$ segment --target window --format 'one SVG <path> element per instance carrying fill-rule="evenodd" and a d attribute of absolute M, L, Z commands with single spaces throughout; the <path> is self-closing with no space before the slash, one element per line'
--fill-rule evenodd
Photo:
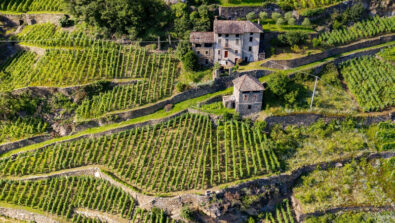
<path fill-rule="evenodd" d="M 218 40 L 218 45 L 221 45 L 221 39 Z"/>
<path fill-rule="evenodd" d="M 244 95 L 244 101 L 248 101 L 248 94 L 244 94 L 243 97 Z"/>
<path fill-rule="evenodd" d="M 250 37 L 250 42 L 253 42 L 253 37 Z"/>
<path fill-rule="evenodd" d="M 205 52 L 207 56 L 209 53 L 208 51 Z"/>
<path fill-rule="evenodd" d="M 239 39 L 236 39 L 236 45 L 239 45 Z"/>
<path fill-rule="evenodd" d="M 252 105 L 248 105 L 248 110 L 252 109 Z"/>
<path fill-rule="evenodd" d="M 236 37 L 239 38 L 239 34 L 236 34 Z"/>
<path fill-rule="evenodd" d="M 218 51 L 218 55 L 221 55 L 221 51 L 219 49 Z"/>
<path fill-rule="evenodd" d="M 229 37 L 229 34 L 226 34 L 225 37 Z"/>
<path fill-rule="evenodd" d="M 225 51 L 225 53 L 224 57 L 227 58 L 228 56 L 228 51 Z"/>
<path fill-rule="evenodd" d="M 254 94 L 254 101 L 258 100 L 257 99 L 257 94 Z"/>
<path fill-rule="evenodd" d="M 206 66 L 208 63 L 208 59 L 206 59 L 205 62 Z"/>
<path fill-rule="evenodd" d="M 238 54 L 238 50 L 235 50 L 235 54 Z"/>
<path fill-rule="evenodd" d="M 206 43 L 205 42 L 204 47 L 212 47 L 212 43 Z"/>
<path fill-rule="evenodd" d="M 226 39 L 225 47 L 229 47 L 229 41 L 230 40 Z"/>
<path fill-rule="evenodd" d="M 249 49 L 250 53 L 252 51 L 252 47 L 250 45 Z"/>
<path fill-rule="evenodd" d="M 223 34 L 218 34 L 218 37 L 221 37 L 222 35 Z"/>
<path fill-rule="evenodd" d="M 201 44 L 197 44 L 194 46 L 198 47 L 201 47 Z"/>
<path fill-rule="evenodd" d="M 197 54 L 200 55 L 200 51 L 197 51 Z"/>
<path fill-rule="evenodd" d="M 253 35 L 253 33 L 250 33 L 250 35 Z"/>

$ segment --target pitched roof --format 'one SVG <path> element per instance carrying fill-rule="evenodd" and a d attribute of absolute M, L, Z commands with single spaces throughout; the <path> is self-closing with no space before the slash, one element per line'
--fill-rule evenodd
<path fill-rule="evenodd" d="M 245 75 L 233 80 L 234 88 L 240 91 L 261 91 L 265 90 L 264 86 L 254 77 L 252 77 L 249 75 Z"/>
<path fill-rule="evenodd" d="M 245 21 L 225 20 L 214 20 L 214 33 L 219 34 L 232 34 L 253 33 L 263 33 L 263 30 L 261 26 L 257 24 L 255 24 L 249 21 Z"/>
<path fill-rule="evenodd" d="M 190 35 L 190 42 L 193 43 L 214 43 L 214 33 L 212 32 L 191 32 Z"/>

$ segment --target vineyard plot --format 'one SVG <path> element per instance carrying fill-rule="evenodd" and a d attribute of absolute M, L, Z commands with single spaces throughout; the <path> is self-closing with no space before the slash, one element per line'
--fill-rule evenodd
<path fill-rule="evenodd" d="M 18 12 L 39 11 L 53 11 L 58 12 L 63 10 L 64 6 L 64 1 L 62 0 L 0 0 L 0 10 L 7 11 Z"/>
<path fill-rule="evenodd" d="M 2 202 L 36 209 L 59 216 L 66 219 L 71 222 L 102 222 L 97 218 L 90 218 L 78 213 L 78 209 L 88 210 L 92 210 L 113 215 L 131 222 L 170 222 L 170 219 L 164 214 L 163 210 L 152 212 L 138 208 L 135 202 L 131 196 L 120 188 L 116 187 L 105 181 L 91 177 L 61 177 L 44 180 L 30 181 L 0 180 L 0 202 Z"/>
<path fill-rule="evenodd" d="M 320 40 L 322 45 L 327 46 L 335 46 L 342 45 L 358 40 L 366 38 L 373 37 L 385 33 L 390 33 L 395 31 L 395 17 L 379 17 L 377 16 L 372 19 L 367 20 L 360 22 L 358 22 L 351 26 L 343 29 L 336 29 L 329 32 L 325 32 L 319 35 L 318 40 Z"/>
<path fill-rule="evenodd" d="M 379 111 L 394 105 L 395 101 L 394 89 L 395 87 L 395 69 L 391 64 L 381 61 L 372 56 L 366 56 L 364 57 L 356 58 L 341 64 L 341 72 L 344 77 L 348 87 L 355 96 L 358 103 L 365 112 L 374 111 Z"/>
<path fill-rule="evenodd" d="M 34 53 L 29 51 L 22 51 L 2 65 L 0 69 L 0 89 L 1 91 L 29 86 L 64 86 L 86 84 L 97 80 L 127 78 L 138 79 L 142 79 L 142 84 L 136 87 L 146 97 L 144 101 L 140 101 L 137 103 L 150 102 L 171 94 L 175 82 L 178 75 L 177 60 L 168 54 L 153 54 L 139 48 L 115 45 L 109 48 L 101 46 L 98 41 L 94 46 L 81 49 L 50 49 L 46 50 L 45 55 L 41 57 Z"/>
<path fill-rule="evenodd" d="M 294 223 L 296 222 L 290 201 L 288 199 L 284 199 L 281 203 L 277 205 L 276 209 L 272 212 L 264 212 L 259 214 L 258 217 L 260 221 L 269 223 Z"/>
<path fill-rule="evenodd" d="M 192 189 L 202 189 L 212 186 L 266 173 L 281 168 L 275 152 L 266 145 L 266 138 L 254 128 L 243 122 L 229 121 L 214 125 L 208 116 L 186 114 L 156 126 L 137 128 L 124 132 L 92 139 L 83 139 L 67 143 L 46 147 L 38 151 L 21 154 L 14 158 L 5 159 L 0 161 L 1 176 L 20 176 L 40 173 L 44 173 L 88 165 L 100 165 L 122 180 L 144 191 L 161 192 L 168 192 Z"/>
<path fill-rule="evenodd" d="M 0 201 L 13 204 L 37 209 L 60 216 L 71 219 L 75 216 L 74 208 L 85 208 L 118 215 L 123 218 L 128 219 L 132 219 L 135 209 L 135 203 L 132 197 L 119 188 L 113 186 L 109 183 L 104 181 L 89 177 L 70 177 L 66 178 L 53 178 L 48 180 L 30 181 L 22 181 L 0 180 Z"/>
<path fill-rule="evenodd" d="M 31 118 L 23 118 L 25 119 L 18 118 L 18 119 L 11 121 L 1 121 L 0 119 L 0 144 L 7 141 L 13 141 L 24 138 L 43 133 L 47 130 L 47 123 L 44 122 L 40 120 Z"/>

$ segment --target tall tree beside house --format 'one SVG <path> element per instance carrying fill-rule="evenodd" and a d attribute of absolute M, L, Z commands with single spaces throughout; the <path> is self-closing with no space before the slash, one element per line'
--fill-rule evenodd
<path fill-rule="evenodd" d="M 211 6 L 203 5 L 199 6 L 196 10 L 192 10 L 186 3 L 178 3 L 171 6 L 173 14 L 173 22 L 174 22 L 171 34 L 174 37 L 180 39 L 188 39 L 189 35 L 189 31 L 193 30 L 194 31 L 208 31 L 212 29 L 212 25 L 213 15 L 209 7 Z"/>
<path fill-rule="evenodd" d="M 163 0 L 65 0 L 68 4 L 68 9 L 73 15 L 91 25 L 99 28 L 102 33 L 108 36 L 114 35 L 127 35 L 132 38 L 155 38 L 159 35 L 163 35 L 168 28 L 171 22 L 171 13 L 169 7 L 165 4 Z"/>

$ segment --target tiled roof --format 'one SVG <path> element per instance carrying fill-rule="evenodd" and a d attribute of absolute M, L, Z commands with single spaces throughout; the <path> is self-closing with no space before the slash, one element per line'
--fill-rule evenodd
<path fill-rule="evenodd" d="M 214 33 L 219 34 L 232 34 L 253 33 L 263 33 L 263 30 L 261 26 L 257 24 L 255 24 L 249 21 L 245 21 L 225 20 L 214 20 Z"/>
<path fill-rule="evenodd" d="M 261 83 L 255 78 L 250 76 L 251 75 L 245 75 L 233 80 L 234 88 L 240 91 L 261 91 L 265 90 L 265 89 Z"/>
<path fill-rule="evenodd" d="M 212 32 L 191 32 L 190 37 L 190 42 L 193 43 L 199 43 L 197 44 L 204 43 L 214 43 L 214 33 Z"/>

